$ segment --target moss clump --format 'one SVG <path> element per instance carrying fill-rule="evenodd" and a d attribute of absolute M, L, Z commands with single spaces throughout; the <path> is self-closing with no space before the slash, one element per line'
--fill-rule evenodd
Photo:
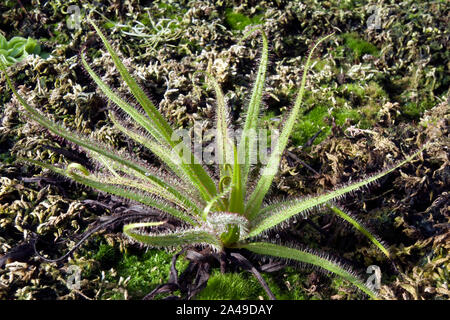
<path fill-rule="evenodd" d="M 106 270 L 104 269 L 109 269 L 114 266 L 116 262 L 120 259 L 120 254 L 118 249 L 112 246 L 104 244 L 101 244 L 98 251 L 94 256 L 93 258 L 100 263 L 100 265 L 101 269 Z"/>
<path fill-rule="evenodd" d="M 434 102 L 431 100 L 423 100 L 417 103 L 415 102 L 410 102 L 404 105 L 402 109 L 402 114 L 408 118 L 413 119 L 419 119 L 419 118 L 425 110 L 427 110 L 434 106 Z"/>
<path fill-rule="evenodd" d="M 365 90 L 367 96 L 372 99 L 377 99 L 388 98 L 388 94 L 385 91 L 378 83 L 374 81 L 370 81 L 367 85 L 366 89 Z"/>
<path fill-rule="evenodd" d="M 353 33 L 347 33 L 342 35 L 342 36 L 345 41 L 345 45 L 352 50 L 356 59 L 358 59 L 364 55 L 365 54 L 369 54 L 374 56 L 378 56 L 379 55 L 379 51 L 377 47 L 370 43 L 360 38 L 357 34 Z"/>
<path fill-rule="evenodd" d="M 353 123 L 356 123 L 361 120 L 361 114 L 355 109 L 343 108 L 339 109 L 335 109 L 326 104 L 323 104 L 315 107 L 301 119 L 297 123 L 295 127 L 295 131 L 292 135 L 293 144 L 298 146 L 304 144 L 316 134 L 319 130 L 323 130 L 314 141 L 314 144 L 317 144 L 324 140 L 331 132 L 331 118 L 333 118 L 336 125 L 344 126 L 348 120 Z"/>
<path fill-rule="evenodd" d="M 183 16 L 187 11 L 186 7 L 178 6 L 173 4 L 163 3 L 158 3 L 157 5 L 160 10 L 159 14 L 157 13 L 155 14 L 155 18 L 169 18 L 169 19 L 181 21 Z"/>
<path fill-rule="evenodd" d="M 359 99 L 363 100 L 366 94 L 365 89 L 359 84 L 350 83 L 342 86 L 341 85 L 340 91 L 345 93 L 346 95 L 350 96 L 352 95 L 358 98 Z"/>
<path fill-rule="evenodd" d="M 263 14 L 256 15 L 252 17 L 245 16 L 244 14 L 233 11 L 231 8 L 227 8 L 225 12 L 226 22 L 229 27 L 233 30 L 244 30 L 246 26 L 251 25 L 257 25 L 261 23 L 262 23 L 263 18 Z"/>
<path fill-rule="evenodd" d="M 125 279 L 129 278 L 129 280 L 124 282 L 123 286 L 128 292 L 130 299 L 139 299 L 146 295 L 158 285 L 168 281 L 168 277 L 171 261 L 173 254 L 160 250 L 152 249 L 141 255 L 135 255 L 128 253 L 124 254 L 114 267 L 115 272 L 110 272 L 106 275 L 105 280 L 112 283 L 120 282 L 120 278 Z M 106 292 L 102 295 L 102 299 L 124 299 L 123 293 L 113 292 Z M 180 273 L 187 265 L 187 261 L 180 257 L 176 264 L 177 269 Z"/>
<path fill-rule="evenodd" d="M 297 146 L 302 145 L 308 141 L 312 137 L 320 130 L 323 129 L 322 134 L 321 132 L 315 141 L 315 143 L 318 143 L 324 139 L 329 133 L 328 126 L 325 122 L 325 118 L 327 117 L 328 113 L 328 105 L 321 105 L 313 108 L 311 111 L 304 115 L 302 117 L 296 124 L 293 132 L 291 136 L 293 143 Z"/>
<path fill-rule="evenodd" d="M 5 164 L 11 164 L 15 161 L 15 157 L 13 156 L 12 156 L 10 152 L 0 153 L 0 163 Z"/>
<path fill-rule="evenodd" d="M 295 126 L 294 132 L 291 137 L 294 145 L 301 145 L 305 143 L 315 135 L 319 130 L 323 130 L 316 138 L 313 144 L 317 144 L 324 140 L 331 132 L 332 126 L 335 125 L 345 128 L 349 125 L 353 124 L 363 129 L 371 128 L 377 122 L 379 109 L 388 99 L 388 95 L 376 81 L 364 82 L 358 83 L 349 83 L 341 85 L 334 89 L 334 95 L 327 91 L 316 93 L 307 92 L 305 95 L 305 110 L 310 110 L 301 116 Z"/>
<path fill-rule="evenodd" d="M 257 300 L 261 298 L 268 299 L 267 295 L 257 280 L 249 272 L 233 273 L 228 273 L 222 274 L 216 269 L 212 274 L 205 289 L 202 290 L 195 298 L 199 300 Z M 262 275 L 268 284 L 271 290 L 278 299 L 287 300 L 302 300 L 311 299 L 303 289 L 305 278 L 303 274 L 292 268 L 286 268 L 284 271 L 271 274 L 264 274 Z"/>
<path fill-rule="evenodd" d="M 238 300 L 257 299 L 259 295 L 265 296 L 265 295 L 259 284 L 249 277 L 244 273 L 230 273 L 222 274 L 219 272 L 215 271 L 208 281 L 207 287 L 200 292 L 195 298 L 199 300 L 220 300 L 224 299 L 229 300 Z"/>
<path fill-rule="evenodd" d="M 311 110 L 302 116 L 295 125 L 293 134 L 291 136 L 294 145 L 299 146 L 304 144 L 322 129 L 320 134 L 314 139 L 314 144 L 317 144 L 324 140 L 331 132 L 333 120 L 337 126 L 344 126 L 347 122 L 356 123 L 361 120 L 361 114 L 358 109 L 354 109 L 344 106 L 345 100 L 341 98 L 335 100 L 340 106 L 334 108 L 332 104 L 325 101 L 320 101 L 313 106 Z"/>
<path fill-rule="evenodd" d="M 325 60 L 322 60 L 318 59 L 313 62 L 313 70 L 317 71 L 318 72 L 322 71 L 328 64 L 329 63 Z"/>

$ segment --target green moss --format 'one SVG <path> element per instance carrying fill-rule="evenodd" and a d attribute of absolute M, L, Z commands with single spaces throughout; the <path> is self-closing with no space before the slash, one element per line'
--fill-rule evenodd
<path fill-rule="evenodd" d="M 341 91 L 342 91 L 347 94 L 352 94 L 356 96 L 360 99 L 363 100 L 365 97 L 365 90 L 360 84 L 356 84 L 350 83 L 342 86 L 341 87 Z"/>
<path fill-rule="evenodd" d="M 334 50 L 331 50 L 331 54 L 334 59 L 340 59 L 345 57 L 345 51 L 346 47 L 342 45 L 341 46 L 337 46 Z"/>
<path fill-rule="evenodd" d="M 178 54 L 192 54 L 192 52 L 202 52 L 200 51 L 204 48 L 202 46 L 198 45 L 195 41 L 189 40 L 185 38 L 181 38 L 178 46 L 177 47 Z"/>
<path fill-rule="evenodd" d="M 402 109 L 402 114 L 411 119 L 416 119 L 420 118 L 420 117 L 424 111 L 429 109 L 434 106 L 434 105 L 433 101 L 429 100 L 423 100 L 418 103 L 414 102 L 412 102 L 406 103 Z"/>
<path fill-rule="evenodd" d="M 250 17 L 246 16 L 241 13 L 235 12 L 230 8 L 229 8 L 225 10 L 226 24 L 233 30 L 244 30 L 246 26 L 251 25 L 257 25 L 262 23 L 263 18 L 263 14 L 256 15 L 252 17 Z"/>
<path fill-rule="evenodd" d="M 275 111 L 271 110 L 268 110 L 263 116 L 262 114 L 261 120 L 260 120 L 263 124 L 267 122 L 276 117 L 276 115 Z"/>
<path fill-rule="evenodd" d="M 1 153 L 0 156 L 0 163 L 3 164 L 11 164 L 15 161 L 15 157 L 8 151 L 9 152 Z"/>
<path fill-rule="evenodd" d="M 366 2 L 365 1 L 357 0 L 339 0 L 341 1 L 337 1 L 337 2 L 339 9 L 344 10 L 353 10 L 356 8 L 366 4 Z"/>
<path fill-rule="evenodd" d="M 171 261 L 173 254 L 162 250 L 152 249 L 140 255 L 125 254 L 120 260 L 114 268 L 118 273 L 113 276 L 109 274 L 104 278 L 110 282 L 118 282 L 121 276 L 124 280 L 129 277 L 130 279 L 125 286 L 131 299 L 139 299 L 146 295 L 158 285 L 164 282 L 168 281 Z M 101 297 L 104 299 L 112 299 L 119 295 L 115 298 L 124 299 L 116 292 L 107 292 Z M 187 261 L 180 257 L 177 262 L 176 266 L 178 271 L 182 271 L 187 265 Z"/>
<path fill-rule="evenodd" d="M 353 120 L 353 122 L 357 122 L 361 119 L 361 115 L 360 114 L 357 110 L 353 109 L 344 109 L 337 112 L 333 112 L 333 114 L 335 118 L 336 124 L 341 126 L 344 125 L 347 120 Z"/>
<path fill-rule="evenodd" d="M 318 72 L 319 72 L 323 70 L 327 64 L 327 61 L 325 60 L 317 59 L 319 60 L 313 61 L 314 67 L 313 65 L 313 69 Z"/>
<path fill-rule="evenodd" d="M 337 292 L 337 294 L 341 296 L 341 298 L 348 300 L 357 300 L 358 298 L 357 294 L 354 289 L 354 288 L 350 283 L 339 277 L 333 277 L 331 283 L 330 288 Z"/>
<path fill-rule="evenodd" d="M 68 45 L 66 44 L 70 42 L 70 37 L 67 33 L 60 31 L 59 30 L 59 25 L 60 24 L 56 23 L 52 25 L 49 25 L 49 29 L 50 29 L 53 35 L 50 39 L 51 42 L 54 42 L 63 45 Z"/>
<path fill-rule="evenodd" d="M 360 38 L 359 37 L 356 33 L 347 33 L 342 35 L 342 36 L 345 41 L 345 45 L 352 50 L 354 55 L 356 59 L 358 59 L 365 54 L 369 54 L 374 56 L 378 56 L 379 55 L 379 51 L 377 47 L 370 43 Z"/>
<path fill-rule="evenodd" d="M 261 297 L 268 300 L 268 297 L 264 290 L 254 276 L 247 272 L 235 273 L 228 273 L 222 274 L 219 270 L 214 270 L 205 289 L 202 290 L 195 298 L 199 300 L 257 300 Z M 271 290 L 278 299 L 287 300 L 304 300 L 309 299 L 306 293 L 303 289 L 304 274 L 292 268 L 287 268 L 282 272 L 278 272 L 271 274 L 264 274 L 262 275 L 268 284 Z"/>
<path fill-rule="evenodd" d="M 158 3 L 158 8 L 160 9 L 161 15 L 156 14 L 155 17 L 167 18 L 176 20 L 181 21 L 183 16 L 187 11 L 186 7 L 181 7 L 175 6 L 171 4 L 165 3 Z"/>
<path fill-rule="evenodd" d="M 228 300 L 241 300 L 256 299 L 260 295 L 266 296 L 259 284 L 251 279 L 244 273 L 230 273 L 222 274 L 216 271 L 213 273 L 208 281 L 207 287 L 200 292 L 195 299 L 202 300 L 219 300 L 223 299 Z"/>
<path fill-rule="evenodd" d="M 17 2 L 12 0 L 7 0 L 2 4 L 5 6 L 11 9 L 15 7 L 17 4 Z"/>
<path fill-rule="evenodd" d="M 365 89 L 367 96 L 373 99 L 377 99 L 388 98 L 388 94 L 385 91 L 378 83 L 374 81 L 370 81 Z"/>
<path fill-rule="evenodd" d="M 293 143 L 297 146 L 305 144 L 310 139 L 320 130 L 322 129 L 322 131 L 313 142 L 317 144 L 324 140 L 331 132 L 331 118 L 333 118 L 337 126 L 345 126 L 348 121 L 352 123 L 358 123 L 361 119 L 361 113 L 358 109 L 345 106 L 347 99 L 336 97 L 336 105 L 332 105 L 330 101 L 328 101 L 326 97 L 319 101 L 314 101 L 314 97 L 311 97 L 305 101 L 305 105 L 311 109 L 310 111 L 302 115 L 295 125 L 294 130 L 291 136 Z M 364 89 L 357 86 L 351 87 L 344 90 L 353 90 L 357 96 L 364 97 Z"/>
<path fill-rule="evenodd" d="M 291 135 L 291 139 L 295 145 L 302 145 L 308 141 L 312 137 L 321 129 L 323 129 L 322 134 L 321 132 L 315 141 L 315 143 L 318 143 L 324 139 L 328 135 L 330 130 L 329 126 L 325 123 L 325 119 L 328 114 L 328 107 L 326 104 L 314 107 L 309 113 L 303 115 L 297 122 Z"/>
<path fill-rule="evenodd" d="M 100 263 L 100 265 L 101 269 L 106 270 L 104 269 L 109 269 L 114 266 L 116 262 L 120 259 L 120 254 L 117 248 L 114 247 L 109 245 L 103 244 L 101 244 L 98 251 L 93 257 L 94 259 Z"/>
<path fill-rule="evenodd" d="M 301 116 L 295 126 L 294 131 L 291 136 L 294 145 L 301 145 L 305 143 L 317 133 L 321 129 L 323 130 L 313 142 L 317 144 L 324 140 L 331 132 L 331 128 L 332 124 L 331 120 L 333 117 L 335 125 L 345 127 L 351 124 L 355 124 L 362 128 L 371 128 L 377 120 L 377 116 L 379 109 L 384 103 L 388 95 L 376 82 L 372 81 L 365 85 L 358 83 L 351 83 L 340 86 L 335 90 L 340 96 L 334 96 L 334 102 L 332 102 L 328 94 L 316 96 L 317 95 L 306 94 L 305 103 L 305 109 L 310 110 Z"/>
<path fill-rule="evenodd" d="M 9 91 L 3 90 L 1 95 L 0 93 L 0 108 L 1 112 L 3 112 L 5 107 L 6 102 L 10 101 L 12 96 L 11 92 Z M 20 80 L 15 80 L 18 81 Z"/>
<path fill-rule="evenodd" d="M 95 48 L 88 48 L 87 51 L 87 56 L 92 59 L 101 57 L 101 51 Z"/>

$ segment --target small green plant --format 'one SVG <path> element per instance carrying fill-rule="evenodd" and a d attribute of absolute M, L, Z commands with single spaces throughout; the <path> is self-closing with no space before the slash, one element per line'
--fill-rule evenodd
<path fill-rule="evenodd" d="M 4 57 L 3 61 L 7 67 L 8 66 L 12 65 L 22 60 L 29 55 L 41 55 L 41 48 L 37 41 L 31 38 L 15 37 L 11 38 L 8 42 L 3 35 L 0 34 L 0 56 Z"/>
<path fill-rule="evenodd" d="M 258 27 L 262 40 L 262 53 L 239 143 L 235 143 L 231 135 L 225 99 L 217 82 L 207 73 L 207 78 L 215 90 L 217 101 L 216 125 L 215 132 L 216 140 L 217 178 L 202 165 L 194 152 L 171 127 L 129 73 L 99 28 L 91 22 L 104 44 L 122 78 L 139 104 L 139 109 L 131 105 L 114 92 L 90 67 L 84 54 L 80 55 L 82 64 L 103 93 L 127 115 L 125 119 L 111 110 L 110 117 L 115 126 L 129 138 L 146 147 L 164 163 L 165 168 L 154 168 L 128 154 L 114 150 L 91 139 L 69 131 L 48 119 L 18 94 L 6 72 L 5 62 L 0 61 L 0 66 L 12 91 L 26 110 L 30 118 L 57 135 L 81 147 L 88 154 L 96 169 L 90 171 L 77 162 L 62 168 L 32 159 L 22 159 L 95 189 L 137 202 L 161 213 L 161 221 L 144 222 L 140 221 L 124 225 L 124 233 L 133 239 L 153 247 L 166 247 L 196 245 L 209 248 L 224 255 L 245 249 L 253 253 L 319 267 L 342 277 L 373 298 L 377 297 L 373 289 L 367 285 L 349 268 L 322 254 L 282 243 L 282 239 L 266 239 L 269 231 L 286 225 L 292 217 L 305 217 L 315 207 L 326 207 L 360 231 L 388 257 L 389 251 L 364 225 L 335 205 L 333 201 L 370 184 L 411 160 L 418 152 L 392 167 L 372 176 L 320 195 L 278 202 L 270 202 L 266 199 L 295 124 L 302 112 L 302 103 L 308 70 L 311 64 L 311 56 L 318 45 L 329 39 L 331 35 L 321 38 L 312 49 L 306 61 L 302 78 L 295 102 L 284 122 L 281 132 L 264 164 L 253 166 L 252 158 L 257 148 L 256 131 L 259 127 L 259 116 L 268 61 L 268 40 L 262 29 Z M 164 214 L 179 219 L 181 227 L 171 231 L 161 231 L 165 223 Z M 140 131 L 132 128 L 131 123 L 140 127 Z M 260 168 L 258 179 L 253 178 L 256 172 Z"/>

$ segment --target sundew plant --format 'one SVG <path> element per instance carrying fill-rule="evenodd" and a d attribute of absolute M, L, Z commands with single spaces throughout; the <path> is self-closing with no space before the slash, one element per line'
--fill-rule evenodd
<path fill-rule="evenodd" d="M 397 164 L 374 175 L 321 194 L 276 202 L 267 197 L 295 123 L 302 113 L 302 100 L 312 55 L 318 45 L 327 41 L 332 35 L 320 39 L 311 50 L 304 65 L 304 71 L 294 104 L 286 116 L 277 139 L 272 144 L 271 152 L 263 162 L 255 166 L 253 161 L 258 145 L 259 117 L 268 62 L 268 39 L 261 28 L 255 28 L 261 33 L 262 49 L 259 65 L 246 112 L 244 125 L 236 142 L 231 134 L 226 103 L 220 87 L 211 75 L 206 74 L 207 81 L 213 86 L 216 95 L 215 144 L 216 172 L 211 173 L 210 167 L 204 166 L 193 151 L 169 124 L 127 70 L 110 44 L 99 28 L 91 22 L 110 55 L 123 81 L 137 102 L 135 106 L 123 99 L 96 74 L 86 61 L 86 56 L 81 53 L 81 62 L 98 87 L 117 108 L 109 113 L 111 121 L 124 134 L 153 153 L 164 164 L 164 168 L 153 167 L 127 153 L 114 150 L 91 138 L 68 130 L 61 125 L 50 120 L 18 94 L 7 74 L 4 60 L 0 62 L 0 66 L 12 91 L 26 111 L 29 117 L 53 133 L 82 148 L 88 155 L 95 169 L 89 170 L 80 163 L 71 163 L 65 168 L 32 159 L 21 159 L 27 162 L 50 170 L 84 185 L 146 206 L 150 212 L 160 212 L 160 221 L 144 220 L 126 224 L 123 229 L 124 233 L 136 241 L 154 247 L 198 246 L 225 255 L 234 252 L 249 251 L 257 256 L 265 256 L 320 268 L 337 275 L 348 281 L 372 298 L 377 298 L 375 290 L 365 283 L 349 268 L 324 254 L 283 242 L 283 239 L 272 239 L 268 237 L 269 231 L 287 226 L 291 219 L 307 216 L 313 209 L 326 207 L 360 231 L 389 258 L 388 249 L 361 223 L 336 205 L 334 201 L 371 183 L 398 168 L 416 156 L 420 151 Z M 165 220 L 167 216 L 179 219 L 179 226 L 176 230 L 164 231 Z"/>

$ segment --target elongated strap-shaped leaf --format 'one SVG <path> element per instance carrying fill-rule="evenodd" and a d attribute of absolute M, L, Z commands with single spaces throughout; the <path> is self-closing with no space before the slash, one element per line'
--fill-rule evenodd
<path fill-rule="evenodd" d="M 258 254 L 272 256 L 284 259 L 292 260 L 316 266 L 324 269 L 340 276 L 354 285 L 373 299 L 377 299 L 376 293 L 370 288 L 358 277 L 350 271 L 347 270 L 338 264 L 327 259 L 314 254 L 296 249 L 270 243 L 261 242 L 252 243 L 239 245 L 241 247 Z"/>
<path fill-rule="evenodd" d="M 103 156 L 119 163 L 124 166 L 128 167 L 139 173 L 142 177 L 146 177 L 146 169 L 143 167 L 110 151 L 87 139 L 79 136 L 77 133 L 71 132 L 64 128 L 60 125 L 42 116 L 38 110 L 28 104 L 19 94 L 13 85 L 10 78 L 6 72 L 5 67 L 2 61 L 0 61 L 0 69 L 3 70 L 9 87 L 14 94 L 33 120 L 57 135 L 86 149 L 97 153 Z M 164 184 L 161 180 L 160 183 Z"/>
<path fill-rule="evenodd" d="M 8 75 L 4 72 L 7 82 L 10 88 L 19 101 L 26 110 L 31 118 L 47 129 L 59 136 L 84 148 L 85 149 L 98 154 L 124 167 L 134 171 L 139 177 L 150 180 L 155 183 L 165 188 L 175 195 L 183 197 L 176 189 L 162 180 L 154 176 L 148 175 L 147 169 L 136 163 L 106 149 L 98 144 L 80 136 L 77 133 L 71 132 L 64 128 L 60 125 L 42 116 L 38 110 L 28 104 L 18 93 L 14 87 Z M 5 71 L 5 68 L 2 61 L 0 61 L 0 68 Z"/>
<path fill-rule="evenodd" d="M 232 181 L 231 188 L 232 186 L 229 202 L 229 211 L 232 212 L 242 214 L 244 213 L 244 189 L 242 181 L 241 173 L 241 167 L 238 160 L 238 153 L 235 146 L 233 145 L 234 160 L 233 171 Z"/>
<path fill-rule="evenodd" d="M 306 80 L 309 67 L 310 67 L 312 54 L 320 43 L 328 39 L 332 35 L 328 35 L 317 42 L 309 54 L 305 65 L 300 88 L 297 94 L 297 97 L 294 105 L 292 109 L 275 146 L 269 158 L 268 162 L 261 175 L 260 179 L 250 197 L 246 207 L 246 215 L 251 220 L 258 214 L 263 200 L 267 193 L 272 183 L 274 177 L 277 172 L 281 157 L 286 146 L 293 127 L 300 113 L 302 101 L 305 89 Z"/>
<path fill-rule="evenodd" d="M 93 21 L 89 19 L 89 21 L 95 29 L 102 41 L 110 55 L 117 69 L 133 95 L 139 103 L 150 118 L 155 124 L 155 126 L 158 130 L 160 135 L 164 137 L 167 143 L 170 143 L 173 130 L 154 105 L 143 90 L 139 86 L 123 64 L 109 42 L 101 31 Z"/>
<path fill-rule="evenodd" d="M 26 110 L 31 118 L 47 129 L 59 136 L 84 148 L 88 150 L 102 155 L 125 166 L 138 172 L 144 177 L 146 170 L 138 165 L 107 150 L 92 142 L 85 138 L 79 136 L 77 133 L 71 132 L 64 128 L 60 125 L 42 116 L 38 110 L 28 104 L 18 93 L 12 84 L 9 77 L 5 71 L 5 76 L 9 86 L 19 101 Z M 0 66 L 2 66 L 1 60 L 0 62 Z"/>
<path fill-rule="evenodd" d="M 125 186 L 133 187 L 141 190 L 161 197 L 168 201 L 172 202 L 187 210 L 191 213 L 197 214 L 200 212 L 199 205 L 195 204 L 191 193 L 187 192 L 180 184 L 180 182 L 167 175 L 162 177 L 160 173 L 152 169 L 148 168 L 144 176 L 143 176 L 135 171 L 117 162 L 106 159 L 101 155 L 90 151 L 91 159 L 98 162 L 108 170 L 113 176 L 109 181 L 99 180 L 101 182 L 110 183 Z M 116 171 L 119 171 L 124 174 L 120 174 Z"/>
<path fill-rule="evenodd" d="M 27 111 L 30 117 L 41 125 L 57 135 L 82 147 L 85 149 L 98 154 L 126 168 L 130 171 L 134 171 L 135 175 L 153 182 L 163 187 L 176 196 L 184 198 L 182 194 L 170 185 L 166 183 L 162 180 L 154 176 L 148 175 L 147 169 L 136 163 L 114 153 L 96 143 L 81 137 L 77 134 L 69 131 L 58 124 L 42 116 L 38 110 L 28 104 L 18 93 L 14 87 L 8 75 L 7 75 L 3 61 L 0 60 L 0 69 L 4 72 L 8 85 L 19 101 Z"/>
<path fill-rule="evenodd" d="M 164 199 L 177 205 L 182 208 L 195 214 L 199 214 L 200 208 L 194 204 L 186 193 L 178 185 L 178 181 L 171 181 L 171 185 L 177 186 L 176 193 L 171 192 L 168 188 L 162 186 L 151 179 L 141 179 L 135 176 L 132 171 L 125 167 L 121 166 L 117 166 L 117 163 L 109 161 L 99 154 L 93 153 L 92 159 L 94 159 L 106 168 L 114 177 L 101 178 L 101 177 L 96 178 L 96 181 L 111 184 L 120 185 L 126 187 L 132 187 L 148 193 L 156 195 Z M 124 172 L 128 175 L 135 177 L 132 179 L 126 176 L 120 175 L 117 170 Z M 148 175 L 156 175 L 156 172 Z M 95 175 L 91 175 L 92 178 Z"/>
<path fill-rule="evenodd" d="M 200 192 L 205 189 L 201 182 L 197 178 L 191 167 L 183 162 L 178 155 L 174 154 L 167 147 L 152 140 L 136 132 L 127 128 L 118 121 L 114 114 L 110 112 L 110 118 L 114 124 L 119 130 L 132 139 L 147 148 L 164 163 L 184 182 L 193 187 L 190 194 Z M 177 156 L 179 161 L 174 161 Z M 197 212 L 201 212 L 199 208 Z M 198 200 L 198 197 L 194 198 Z"/>
<path fill-rule="evenodd" d="M 114 177 L 110 179 L 109 183 L 115 185 L 134 188 L 143 192 L 156 195 L 168 201 L 173 203 L 187 211 L 189 211 L 194 214 L 198 214 L 198 208 L 192 202 L 188 201 L 184 198 L 180 198 L 167 191 L 167 190 L 157 185 L 149 185 L 145 182 L 131 179 L 123 177 Z"/>
<path fill-rule="evenodd" d="M 181 180 L 191 183 L 180 167 L 177 162 L 172 159 L 170 150 L 166 147 L 147 137 L 135 131 L 128 128 L 119 121 L 113 112 L 109 112 L 109 118 L 113 123 L 115 127 L 127 136 L 139 144 L 142 145 L 148 149 L 155 155 L 177 175 Z"/>
<path fill-rule="evenodd" d="M 217 107 L 216 112 L 216 137 L 215 139 L 217 147 L 216 146 L 217 157 L 220 173 L 220 177 L 222 177 L 231 174 L 225 170 L 226 164 L 231 164 L 233 161 L 233 143 L 229 134 L 228 127 L 229 120 L 229 116 L 224 96 L 219 84 L 213 76 L 207 72 L 199 70 L 194 73 L 200 73 L 205 74 L 208 80 L 212 85 L 215 91 Z"/>
<path fill-rule="evenodd" d="M 193 188 L 189 193 L 197 193 L 201 188 L 198 183 L 196 179 L 194 178 L 194 174 L 190 168 L 180 160 L 181 161 L 175 161 L 172 152 L 168 148 L 134 131 L 127 128 L 123 125 L 119 121 L 111 111 L 109 114 L 110 118 L 116 127 L 122 132 L 133 140 L 147 148 L 155 155 L 177 176 L 189 186 Z"/>
<path fill-rule="evenodd" d="M 168 205 L 153 197 L 140 193 L 135 190 L 130 190 L 111 184 L 101 182 L 96 179 L 89 178 L 89 175 L 85 176 L 80 175 L 72 171 L 61 169 L 49 164 L 31 159 L 19 159 L 21 160 L 50 170 L 91 188 L 118 196 L 127 199 L 135 201 L 160 210 L 192 225 L 198 225 L 198 223 L 190 216 L 186 213 L 172 206 Z"/>
<path fill-rule="evenodd" d="M 90 178 L 98 182 L 111 184 L 135 188 L 148 193 L 156 195 L 167 200 L 176 204 L 186 210 L 189 207 L 182 201 L 185 199 L 180 199 L 157 184 L 153 183 L 150 181 L 144 181 L 137 179 L 136 180 L 120 175 L 110 163 L 101 156 L 99 154 L 96 158 L 101 164 L 107 168 L 109 172 L 113 174 L 113 177 L 108 176 L 106 182 L 105 179 L 98 176 L 92 175 L 86 170 L 82 171 L 85 175 L 90 175 Z M 72 163 L 67 168 L 68 171 Z"/>
<path fill-rule="evenodd" d="M 297 199 L 270 205 L 262 209 L 258 215 L 252 222 L 252 226 L 249 233 L 249 237 L 255 236 L 279 224 L 296 215 L 307 211 L 319 205 L 323 205 L 348 193 L 354 191 L 371 183 L 393 171 L 405 164 L 409 162 L 415 157 L 421 153 L 426 146 L 424 146 L 418 151 L 389 169 L 362 180 L 337 189 L 322 195 L 304 199 Z"/>
<path fill-rule="evenodd" d="M 209 80 L 213 85 L 216 95 L 217 106 L 216 119 L 216 132 L 217 134 L 216 139 L 218 156 L 218 160 L 220 171 L 220 176 L 222 177 L 229 174 L 228 172 L 225 172 L 225 164 L 231 164 L 233 160 L 233 148 L 234 144 L 232 143 L 231 138 L 228 131 L 228 112 L 226 107 L 225 100 L 223 93 L 219 85 L 215 79 L 211 75 L 207 74 Z"/>
<path fill-rule="evenodd" d="M 261 33 L 262 41 L 262 49 L 260 61 L 255 82 L 253 86 L 251 98 L 248 106 L 246 118 L 239 146 L 238 148 L 240 163 L 243 164 L 242 169 L 242 176 L 243 186 L 245 187 L 247 180 L 253 154 L 256 154 L 256 131 L 258 127 L 258 122 L 262 98 L 268 63 L 268 39 L 263 29 L 259 27 L 252 30 L 246 35 L 243 37 L 245 38 L 252 32 L 258 29 Z"/>
<path fill-rule="evenodd" d="M 153 122 L 147 117 L 121 98 L 104 82 L 101 79 L 92 69 L 87 62 L 83 53 L 81 56 L 81 61 L 85 69 L 97 85 L 105 95 L 109 99 L 126 113 L 142 127 L 153 136 L 156 140 L 162 144 L 166 144 L 166 140 L 164 138 L 160 133 L 154 122 Z"/>
<path fill-rule="evenodd" d="M 356 229 L 364 235 L 378 248 L 389 258 L 390 256 L 388 249 L 365 227 L 359 222 L 357 220 L 353 218 L 335 205 L 327 205 L 333 212 L 341 218 L 350 223 Z"/>
<path fill-rule="evenodd" d="M 93 26 L 99 35 L 121 76 L 128 86 L 131 92 L 147 114 L 154 123 L 154 127 L 157 131 L 155 139 L 163 138 L 167 144 L 174 148 L 180 144 L 179 139 L 174 140 L 173 130 L 154 105 L 127 70 L 99 28 L 95 24 L 93 21 L 89 21 Z M 198 163 L 193 154 L 189 151 L 189 166 L 195 174 L 197 181 L 202 187 L 201 193 L 205 200 L 208 201 L 215 195 L 217 191 L 215 183 L 202 166 Z M 188 147 L 183 150 L 190 150 Z M 153 135 L 154 131 L 149 132 Z"/>
<path fill-rule="evenodd" d="M 144 234 L 131 231 L 137 228 L 152 226 L 152 223 L 134 223 L 132 224 L 125 225 L 123 230 L 125 234 L 138 241 L 155 247 L 159 247 L 178 246 L 192 244 L 192 245 L 199 244 L 207 244 L 216 249 L 221 249 L 221 242 L 213 235 L 201 229 L 195 229 L 176 231 L 172 233 L 162 234 Z"/>
<path fill-rule="evenodd" d="M 157 149 L 164 149 L 168 146 L 171 146 L 161 134 L 152 121 L 142 114 L 129 104 L 121 99 L 114 91 L 110 89 L 90 67 L 87 63 L 83 55 L 82 56 L 82 62 L 85 68 L 92 78 L 107 97 L 124 111 L 159 142 L 159 146 L 157 143 L 153 143 L 146 146 L 157 156 L 161 155 Z M 191 161 L 191 163 L 185 163 L 180 161 L 180 167 L 186 175 L 190 177 L 190 181 L 195 184 L 196 188 L 201 192 L 204 199 L 210 199 L 210 191 L 208 188 L 208 184 L 211 189 L 214 184 L 211 179 L 200 165 Z M 165 159 L 170 158 L 171 152 L 165 152 Z M 128 135 L 129 131 L 123 132 Z M 118 122 L 112 119 L 115 122 L 116 126 Z M 183 150 L 190 150 L 187 147 Z M 138 136 L 133 135 L 133 139 Z M 183 140 L 178 143 L 183 144 Z M 175 171 L 176 174 L 180 172 L 179 171 Z M 199 177 L 203 177 L 205 179 L 200 179 Z M 192 160 L 193 156 L 189 155 Z M 171 140 L 172 146 L 174 142 Z M 175 170 L 175 166 L 171 168 Z"/>

